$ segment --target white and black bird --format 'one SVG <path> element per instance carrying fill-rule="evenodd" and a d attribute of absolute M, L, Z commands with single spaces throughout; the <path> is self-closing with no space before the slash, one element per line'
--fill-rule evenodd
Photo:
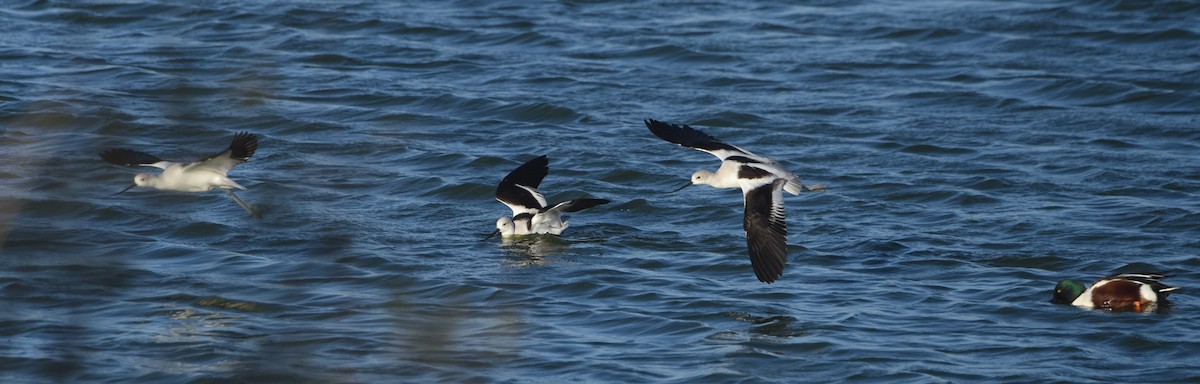
<path fill-rule="evenodd" d="M 247 161 L 253 156 L 258 146 L 257 136 L 246 132 L 241 132 L 236 134 L 228 148 L 221 152 L 201 160 L 188 163 L 167 161 L 146 153 L 121 148 L 109 149 L 99 154 L 102 159 L 112 164 L 124 166 L 142 166 L 159 168 L 163 170 L 160 174 L 140 173 L 134 176 L 134 184 L 113 195 L 122 193 L 136 187 L 144 187 L 167 191 L 186 192 L 203 192 L 218 188 L 226 193 L 252 216 L 255 212 L 252 207 L 237 196 L 233 194 L 232 189 L 247 189 L 229 178 L 227 174 L 232 167 Z"/>
<path fill-rule="evenodd" d="M 807 191 L 822 191 L 825 185 L 804 186 L 798 177 L 785 169 L 771 159 L 756 155 L 742 148 L 728 144 L 686 125 L 681 126 L 648 119 L 644 123 L 654 135 L 666 141 L 712 154 L 723 162 L 716 172 L 700 170 L 693 174 L 689 183 L 674 191 L 679 191 L 688 186 L 704 184 L 717 188 L 740 188 L 744 197 L 744 226 L 751 263 L 757 277 L 761 282 L 772 283 L 782 275 L 787 259 L 785 212 L 782 191 L 786 191 L 794 195 Z"/>
<path fill-rule="evenodd" d="M 564 201 L 549 207 L 544 197 L 537 189 L 541 182 L 548 173 L 548 157 L 543 155 L 529 161 L 514 170 L 501 180 L 496 190 L 496 199 L 511 208 L 513 217 L 500 217 L 496 223 L 496 230 L 488 238 L 499 234 L 503 237 L 537 234 L 547 234 L 558 235 L 568 227 L 569 223 L 563 220 L 562 213 L 576 212 L 599 205 L 606 204 L 611 200 L 586 198 Z"/>

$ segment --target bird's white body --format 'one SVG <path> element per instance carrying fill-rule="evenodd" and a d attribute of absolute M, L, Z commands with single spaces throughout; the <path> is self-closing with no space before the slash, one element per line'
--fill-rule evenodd
<path fill-rule="evenodd" d="M 230 179 L 227 175 L 231 168 L 248 160 L 257 149 L 257 137 L 251 134 L 242 132 L 235 135 L 231 144 L 226 150 L 202 160 L 189 163 L 166 161 L 149 154 L 121 148 L 107 150 L 99 155 L 103 159 L 115 165 L 155 167 L 163 170 L 160 174 L 140 173 L 135 175 L 133 185 L 117 194 L 134 187 L 145 187 L 159 190 L 192 193 L 220 189 L 232 198 L 250 214 L 256 214 L 251 206 L 232 193 L 233 189 L 245 190 L 245 187 Z"/>
<path fill-rule="evenodd" d="M 243 190 L 247 189 L 226 176 L 228 170 L 206 165 L 203 161 L 189 164 L 169 162 L 161 162 L 154 165 L 162 164 L 163 173 L 156 175 L 142 172 L 136 175 L 134 181 L 137 186 L 167 191 L 186 192 L 205 192 L 215 188 Z"/>
<path fill-rule="evenodd" d="M 716 172 L 705 170 L 696 171 L 691 178 L 693 184 L 710 186 L 724 189 L 741 187 L 737 181 L 739 171 L 742 165 L 749 165 L 769 172 L 778 178 L 784 179 L 786 183 L 783 188 L 787 192 L 793 195 L 806 191 L 816 191 L 823 190 L 823 185 L 806 186 L 802 184 L 800 178 L 769 158 L 758 156 L 737 146 L 729 145 L 730 149 L 702 150 L 708 152 L 721 159 L 722 163 Z"/>
<path fill-rule="evenodd" d="M 502 237 L 507 237 L 540 234 L 560 235 L 563 231 L 569 227 L 569 222 L 562 219 L 561 211 L 553 210 L 533 214 L 533 216 L 517 214 L 515 219 L 508 217 L 502 217 L 497 220 L 496 227 Z"/>
<path fill-rule="evenodd" d="M 556 235 L 561 234 L 569 225 L 568 221 L 563 220 L 562 209 L 551 209 L 541 212 L 533 217 L 530 225 L 534 233 L 546 233 Z"/>
<path fill-rule="evenodd" d="M 691 178 L 691 182 L 696 185 L 706 185 L 720 189 L 743 188 L 739 182 L 738 173 L 742 166 L 746 165 L 767 171 L 779 178 L 786 180 L 784 190 L 794 195 L 806 190 L 818 190 L 824 186 L 819 185 L 810 187 L 802 185 L 798 177 L 774 163 L 746 163 L 726 158 L 716 172 L 705 170 L 696 171 Z"/>

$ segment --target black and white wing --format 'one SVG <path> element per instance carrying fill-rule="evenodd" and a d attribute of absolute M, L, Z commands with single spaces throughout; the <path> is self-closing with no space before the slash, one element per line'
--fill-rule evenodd
<path fill-rule="evenodd" d="M 553 234 L 558 234 L 567 227 L 567 223 L 562 220 L 563 213 L 576 212 L 599 205 L 606 204 L 611 201 L 604 199 L 596 199 L 586 198 L 584 199 L 568 200 L 543 209 L 531 219 L 530 228 L 536 231 L 545 230 Z"/>
<path fill-rule="evenodd" d="M 764 182 L 742 184 L 745 202 L 744 227 L 752 266 L 757 277 L 760 281 L 770 284 L 782 275 L 784 267 L 787 261 L 786 226 L 782 189 L 787 180 L 775 179 L 769 182 Z"/>
<path fill-rule="evenodd" d="M 548 156 L 542 155 L 529 161 L 512 171 L 500 181 L 496 191 L 496 199 L 512 209 L 514 217 L 523 213 L 536 214 L 547 204 L 543 195 L 536 190 L 548 173 Z"/>
<path fill-rule="evenodd" d="M 604 199 L 599 199 L 586 198 L 582 199 L 578 199 L 561 202 L 551 207 L 544 208 L 543 211 L 575 212 L 590 208 L 596 206 L 606 204 L 610 202 L 610 200 Z"/>
<path fill-rule="evenodd" d="M 257 149 L 258 145 L 257 137 L 247 132 L 238 132 L 234 137 L 229 147 L 223 151 L 207 158 L 187 165 L 187 167 L 193 169 L 197 168 L 208 169 L 223 175 L 227 173 L 232 167 L 247 161 L 252 157 Z"/>
<path fill-rule="evenodd" d="M 662 122 L 651 119 L 646 119 L 645 124 L 653 134 L 663 140 L 686 147 L 710 153 L 723 161 L 731 157 L 738 156 L 752 160 L 751 162 L 772 163 L 770 159 L 756 155 L 742 148 L 722 142 L 714 137 L 685 125 L 681 126 Z"/>
<path fill-rule="evenodd" d="M 109 149 L 100 153 L 100 157 L 107 162 L 115 165 L 128 166 L 146 166 L 164 169 L 172 163 L 161 159 L 149 154 L 144 153 L 123 148 Z"/>

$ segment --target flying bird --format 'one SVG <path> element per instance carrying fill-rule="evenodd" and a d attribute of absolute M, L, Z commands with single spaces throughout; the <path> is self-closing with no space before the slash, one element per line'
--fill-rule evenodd
<path fill-rule="evenodd" d="M 134 184 L 113 195 L 122 193 L 136 187 L 145 187 L 159 190 L 194 193 L 208 191 L 215 188 L 221 189 L 251 215 L 255 213 L 252 207 L 233 193 L 233 189 L 245 190 L 246 188 L 228 177 L 228 171 L 235 166 L 249 160 L 258 148 L 257 136 L 246 132 L 241 132 L 236 134 L 228 148 L 219 153 L 197 161 L 187 163 L 167 161 L 149 154 L 123 148 L 109 149 L 99 154 L 102 159 L 112 164 L 124 166 L 142 166 L 162 169 L 161 174 L 140 173 L 134 176 Z"/>
<path fill-rule="evenodd" d="M 699 170 L 692 174 L 690 182 L 672 192 L 676 192 L 692 185 L 707 185 L 717 188 L 740 188 L 744 198 L 744 226 L 751 263 L 757 278 L 761 281 L 770 284 L 780 278 L 787 260 L 786 227 L 783 191 L 796 195 L 802 192 L 824 190 L 824 185 L 807 186 L 802 184 L 799 178 L 769 158 L 759 156 L 739 147 L 725 143 L 709 135 L 685 125 L 681 126 L 648 119 L 643 122 L 655 136 L 672 143 L 709 153 L 721 160 L 721 164 L 717 171 Z"/>

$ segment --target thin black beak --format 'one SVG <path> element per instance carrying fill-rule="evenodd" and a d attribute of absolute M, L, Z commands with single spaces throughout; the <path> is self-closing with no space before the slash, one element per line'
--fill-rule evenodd
<path fill-rule="evenodd" d="M 227 189 L 221 189 L 224 191 L 240 206 L 245 210 L 252 216 L 256 215 L 256 211 L 247 203 L 235 195 L 231 190 Z"/>
<path fill-rule="evenodd" d="M 486 241 L 498 234 L 500 233 L 500 229 L 497 229 L 491 233 L 481 240 L 482 241 Z"/>
<path fill-rule="evenodd" d="M 668 193 L 674 193 L 684 189 L 692 185 L 693 185 L 689 180 L 688 184 L 686 184 Z"/>
<path fill-rule="evenodd" d="M 136 182 L 135 184 L 132 185 L 126 188 L 119 192 L 110 195 L 110 197 L 118 195 L 131 189 L 137 186 Z"/>

